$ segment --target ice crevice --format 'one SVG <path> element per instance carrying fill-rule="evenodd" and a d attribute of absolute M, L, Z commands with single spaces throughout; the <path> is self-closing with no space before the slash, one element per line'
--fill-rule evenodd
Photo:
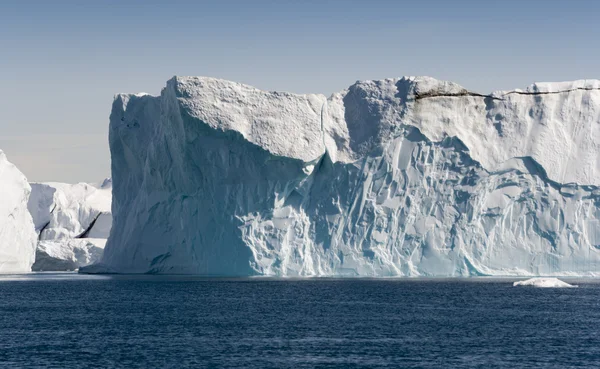
<path fill-rule="evenodd" d="M 433 91 L 426 93 L 414 95 L 416 100 L 440 97 L 477 97 L 486 98 L 494 100 L 504 100 L 504 97 L 512 94 L 536 96 L 568 93 L 576 91 L 593 91 L 600 90 L 600 88 L 586 88 L 582 87 L 573 89 L 554 91 L 527 91 L 515 90 L 506 92 L 502 92 L 498 95 L 490 94 L 480 94 L 466 90 L 453 93 L 437 93 Z"/>
<path fill-rule="evenodd" d="M 487 98 L 495 100 L 501 100 L 503 98 L 492 95 L 487 95 L 471 92 L 466 90 L 459 92 L 446 94 L 433 92 L 415 95 L 416 100 L 432 98 L 441 97 L 478 97 Z"/>
<path fill-rule="evenodd" d="M 504 93 L 504 96 L 513 94 L 526 95 L 542 95 L 557 94 L 568 93 L 576 91 L 595 91 L 600 90 L 600 87 L 578 87 L 580 88 L 575 88 L 571 89 L 555 91 L 518 91 L 520 90 L 511 91 Z"/>
<path fill-rule="evenodd" d="M 100 212 L 91 220 L 91 221 L 89 225 L 84 229 L 82 233 L 74 237 L 74 238 L 78 239 L 87 238 L 87 237 L 98 220 L 104 213 Z"/>

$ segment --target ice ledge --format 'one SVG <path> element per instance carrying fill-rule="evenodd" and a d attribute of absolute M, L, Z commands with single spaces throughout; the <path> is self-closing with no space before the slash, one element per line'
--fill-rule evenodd
<path fill-rule="evenodd" d="M 97 264 L 86 265 L 88 266 L 83 266 L 78 269 L 79 274 L 117 274 L 118 272 L 112 268 L 103 263 L 95 263 Z"/>

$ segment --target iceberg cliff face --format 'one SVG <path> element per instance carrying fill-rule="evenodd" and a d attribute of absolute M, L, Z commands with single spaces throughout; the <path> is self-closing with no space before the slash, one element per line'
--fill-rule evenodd
<path fill-rule="evenodd" d="M 271 275 L 425 276 L 595 274 L 600 270 L 600 80 L 534 85 L 527 89 L 483 95 L 467 91 L 459 85 L 424 77 L 359 82 L 332 96 L 264 92 L 245 85 L 209 78 L 175 78 L 169 81 L 160 96 L 118 95 L 113 103 L 110 130 L 113 181 L 113 227 L 102 261 L 92 271 L 171 273 L 190 273 L 212 275 Z"/>
<path fill-rule="evenodd" d="M 4 153 L 0 150 L 0 273 L 14 273 L 29 272 L 34 261 L 37 238 L 31 216 L 28 211 L 27 204 L 31 189 L 24 175 L 12 164 L 8 161 Z"/>

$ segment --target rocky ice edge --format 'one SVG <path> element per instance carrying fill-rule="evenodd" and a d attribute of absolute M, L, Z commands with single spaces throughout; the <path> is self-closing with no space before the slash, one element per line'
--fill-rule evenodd
<path fill-rule="evenodd" d="M 7 159 L 6 155 L 0 150 L 0 269 L 0 273 L 10 273 L 29 272 L 34 261 L 36 242 L 36 235 L 31 216 L 26 208 L 31 189 L 24 175 L 11 163 Z"/>
<path fill-rule="evenodd" d="M 167 273 L 301 275 L 477 275 L 596 274 L 600 244 L 598 204 L 600 117 L 600 95 L 597 80 L 535 85 L 523 91 L 496 92 L 488 96 L 468 91 L 455 83 L 420 77 L 359 82 L 327 99 L 323 96 L 265 92 L 241 84 L 204 77 L 176 77 L 168 82 L 160 97 L 117 95 L 111 115 L 110 138 L 114 184 L 115 225 L 102 264 L 111 271 Z"/>
<path fill-rule="evenodd" d="M 32 190 L 28 205 L 29 210 L 33 217 L 35 228 L 39 240 L 36 253 L 36 260 L 32 267 L 32 271 L 53 271 L 74 270 L 80 267 L 99 261 L 112 226 L 111 203 L 112 182 L 109 178 L 101 183 L 95 184 L 80 183 L 76 184 L 56 183 L 31 183 Z"/>
<path fill-rule="evenodd" d="M 517 281 L 513 283 L 513 286 L 524 286 L 546 288 L 571 288 L 579 286 L 569 284 L 556 278 L 543 278 L 539 277 L 537 278 L 532 278 L 527 280 L 521 281 Z"/>

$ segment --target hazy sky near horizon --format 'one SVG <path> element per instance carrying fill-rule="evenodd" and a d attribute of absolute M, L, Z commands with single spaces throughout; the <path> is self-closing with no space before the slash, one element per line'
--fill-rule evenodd
<path fill-rule="evenodd" d="M 377 79 L 407 75 L 426 75 L 457 82 L 469 89 L 483 93 L 524 87 L 535 81 L 558 81 L 600 77 L 600 2 L 592 0 L 548 1 L 505 0 L 500 2 L 458 0 L 390 1 L 249 1 L 117 0 L 95 1 L 57 0 L 53 1 L 2 0 L 0 6 L 0 147 L 31 181 L 97 182 L 111 175 L 107 133 L 110 108 L 114 94 L 120 92 L 147 92 L 156 95 L 172 75 L 204 75 L 234 80 L 265 89 L 329 94 L 347 87 L 357 80 Z"/>

